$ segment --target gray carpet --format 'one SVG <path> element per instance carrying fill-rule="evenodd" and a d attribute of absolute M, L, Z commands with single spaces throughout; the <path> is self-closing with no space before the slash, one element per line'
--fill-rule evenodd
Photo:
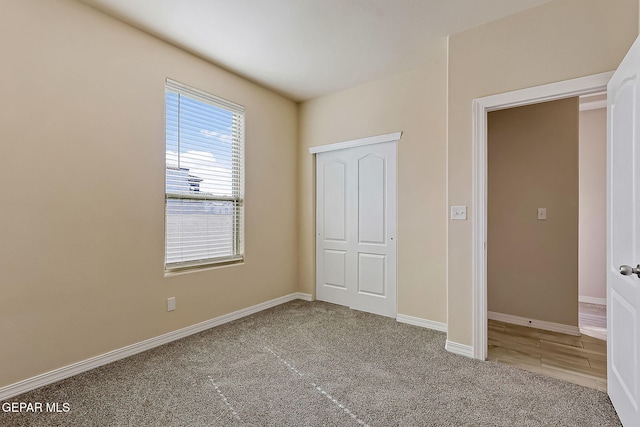
<path fill-rule="evenodd" d="M 394 320 L 320 302 L 294 301 L 234 322 L 212 329 L 13 398 L 9 402 L 67 402 L 71 406 L 68 413 L 16 414 L 0 413 L 0 425 L 7 426 L 434 426 L 616 426 L 620 423 L 606 394 L 590 389 L 491 362 L 482 362 L 451 354 L 444 350 L 446 334 L 399 323 Z"/>

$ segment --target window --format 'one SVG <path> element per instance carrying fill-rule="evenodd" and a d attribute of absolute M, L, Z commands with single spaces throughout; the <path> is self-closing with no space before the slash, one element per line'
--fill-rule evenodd
<path fill-rule="evenodd" d="M 243 182 L 244 108 L 238 105 L 174 81 L 166 79 L 166 163 L 165 232 L 165 269 L 170 270 L 243 260 Z"/>

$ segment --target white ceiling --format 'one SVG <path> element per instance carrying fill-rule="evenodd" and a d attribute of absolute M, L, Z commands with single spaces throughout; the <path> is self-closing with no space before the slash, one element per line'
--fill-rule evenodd
<path fill-rule="evenodd" d="M 229 70 L 281 93 L 297 101 L 301 101 L 416 68 L 428 62 L 434 53 L 441 50 L 446 36 L 545 3 L 551 0 L 81 0 L 81 1 Z"/>

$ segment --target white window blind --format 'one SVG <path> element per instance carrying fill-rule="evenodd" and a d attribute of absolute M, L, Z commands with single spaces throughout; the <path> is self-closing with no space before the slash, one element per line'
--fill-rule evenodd
<path fill-rule="evenodd" d="M 243 260 L 243 193 L 244 107 L 174 81 L 167 78 L 166 85 L 166 176 L 165 221 L 165 269 L 170 270 L 239 260 Z"/>

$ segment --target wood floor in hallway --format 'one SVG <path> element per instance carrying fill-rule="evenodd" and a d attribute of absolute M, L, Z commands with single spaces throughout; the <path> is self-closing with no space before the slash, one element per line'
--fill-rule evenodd
<path fill-rule="evenodd" d="M 488 320 L 488 359 L 584 386 L 606 392 L 607 387 L 606 350 L 606 341 L 585 335 L 574 336 L 506 323 L 493 320 Z"/>

